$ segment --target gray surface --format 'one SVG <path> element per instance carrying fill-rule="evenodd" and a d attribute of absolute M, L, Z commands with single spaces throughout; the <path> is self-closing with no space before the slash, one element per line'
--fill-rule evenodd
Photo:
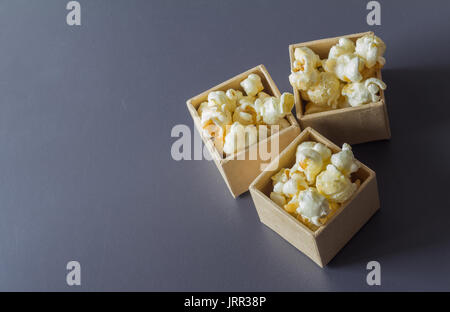
<path fill-rule="evenodd" d="M 65 22 L 65 1 L 9 1 L 0 1 L 0 290 L 227 290 L 231 291 L 374 290 L 449 290 L 450 237 L 448 187 L 449 167 L 449 87 L 450 61 L 449 22 L 450 2 L 444 1 L 382 1 L 382 26 L 368 27 L 364 1 L 308 1 L 189 1 L 82 1 L 82 27 L 68 27 Z M 281 91 L 289 91 L 288 44 L 363 31 L 373 29 L 388 45 L 384 77 L 389 89 L 386 94 L 393 135 L 392 140 L 354 146 L 356 157 L 377 171 L 382 209 L 335 258 L 325 270 L 321 269 L 273 232 L 260 223 L 249 194 L 234 201 L 213 163 L 204 160 L 175 162 L 170 157 L 170 130 L 176 124 L 193 125 L 185 106 L 186 99 L 257 64 L 265 64 Z M 79 260 L 82 267 L 82 287 L 68 287 L 65 282 L 65 265 L 70 260 Z M 382 287 L 375 288 L 366 286 L 366 262 L 378 260 L 382 267 Z"/>

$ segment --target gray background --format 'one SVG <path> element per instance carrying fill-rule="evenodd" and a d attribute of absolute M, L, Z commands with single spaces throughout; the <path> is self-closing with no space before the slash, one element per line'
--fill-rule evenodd
<path fill-rule="evenodd" d="M 66 1 L 9 1 L 0 1 L 0 290 L 121 290 L 230 291 L 449 290 L 450 257 L 449 156 L 450 3 L 446 1 L 382 1 L 382 26 L 371 27 L 366 24 L 366 1 L 130 1 L 82 0 L 82 27 L 69 27 L 66 23 Z M 388 86 L 386 96 L 393 136 L 391 140 L 354 146 L 355 156 L 377 172 L 382 208 L 324 270 L 320 268 L 260 222 L 249 193 L 233 200 L 212 161 L 175 161 L 171 159 L 171 128 L 177 124 L 193 125 L 185 105 L 187 99 L 257 64 L 264 63 L 281 91 L 290 91 L 288 44 L 373 29 L 387 44 L 387 64 L 382 74 Z M 382 287 L 366 286 L 366 263 L 372 260 L 380 261 L 382 268 Z M 82 287 L 66 286 L 66 262 L 78 260 L 82 268 Z"/>

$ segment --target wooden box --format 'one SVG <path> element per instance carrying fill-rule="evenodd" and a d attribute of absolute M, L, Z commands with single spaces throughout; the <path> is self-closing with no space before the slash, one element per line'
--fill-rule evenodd
<path fill-rule="evenodd" d="M 337 144 L 341 145 L 343 143 L 355 144 L 372 141 L 385 139 L 389 139 L 391 135 L 388 116 L 385 101 L 384 91 L 381 89 L 381 97 L 380 101 L 363 105 L 358 107 L 350 107 L 310 114 L 304 114 L 304 106 L 299 91 L 294 89 L 295 105 L 297 118 L 302 128 L 311 127 L 318 131 Z M 289 49 L 291 68 L 294 61 L 294 49 L 300 47 L 307 47 L 311 49 L 323 59 L 328 57 L 329 49 L 338 42 L 340 38 L 345 37 L 354 41 L 366 34 L 373 34 L 373 32 L 362 33 L 318 40 L 290 45 Z M 377 78 L 381 80 L 381 70 L 377 70 Z"/>
<path fill-rule="evenodd" d="M 273 96 L 281 96 L 280 92 L 270 76 L 264 65 L 259 65 L 228 80 L 188 100 L 187 105 L 189 111 L 194 121 L 195 126 L 199 132 L 202 139 L 224 179 L 234 198 L 247 191 L 250 184 L 262 170 L 265 164 L 269 164 L 270 159 L 261 159 L 259 152 L 255 153 L 257 157 L 250 157 L 250 151 L 258 151 L 259 144 L 266 143 L 270 151 L 273 144 L 278 143 L 278 151 L 282 151 L 301 131 L 295 118 L 291 113 L 286 117 L 291 125 L 284 129 L 253 145 L 248 147 L 244 150 L 226 157 L 217 150 L 212 140 L 203 135 L 200 118 L 196 109 L 203 102 L 207 100 L 208 94 L 212 91 L 222 90 L 225 91 L 230 88 L 243 91 L 240 82 L 248 77 L 248 75 L 254 73 L 260 76 L 264 87 L 264 91 Z"/>
<path fill-rule="evenodd" d="M 361 185 L 348 201 L 342 205 L 334 215 L 324 225 L 313 231 L 272 201 L 269 196 L 272 189 L 271 177 L 282 168 L 290 168 L 295 162 L 296 147 L 303 141 L 314 141 L 322 143 L 329 147 L 334 154 L 341 149 L 314 130 L 308 127 L 285 149 L 280 153 L 279 158 L 274 160 L 255 180 L 250 187 L 250 192 L 257 210 L 261 222 L 269 227 L 310 258 L 321 267 L 325 266 L 370 218 L 379 208 L 379 199 L 375 172 L 362 164 L 359 170 L 351 176 L 361 180 Z"/>

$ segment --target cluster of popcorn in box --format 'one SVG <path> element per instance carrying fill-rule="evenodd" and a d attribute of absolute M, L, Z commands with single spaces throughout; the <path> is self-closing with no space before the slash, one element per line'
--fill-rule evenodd
<path fill-rule="evenodd" d="M 335 214 L 341 205 L 350 199 L 360 184 L 360 180 L 352 181 L 352 173 L 356 172 L 360 167 L 354 157 L 350 145 L 344 143 L 341 151 L 334 154 L 328 147 L 321 143 L 311 141 L 307 141 L 298 145 L 296 153 L 296 161 L 291 169 L 283 168 L 272 177 L 273 190 L 270 194 L 270 199 L 283 208 L 289 213 L 314 231 L 316 230 Z"/>
<path fill-rule="evenodd" d="M 279 126 L 277 127 L 267 127 L 266 130 L 273 133 L 290 126 L 289 121 L 284 117 L 292 111 L 294 103 L 293 95 L 289 93 L 284 93 L 279 97 L 271 96 L 265 92 L 260 76 L 256 74 L 251 74 L 239 84 L 245 93 L 245 95 L 241 90 L 229 89 L 225 91 L 214 91 L 209 93 L 206 101 L 201 103 L 197 111 L 200 117 L 204 134 L 213 140 L 215 147 L 222 153 L 230 155 L 242 150 L 258 142 L 260 131 L 258 131 L 258 126 Z M 264 132 L 266 135 L 271 133 Z"/>
<path fill-rule="evenodd" d="M 300 92 L 302 99 L 306 101 L 305 114 L 315 113 L 340 108 L 361 106 L 368 103 L 377 102 L 380 98 L 379 92 L 386 89 L 386 84 L 379 79 L 375 78 L 377 71 L 383 67 L 385 63 L 384 54 L 386 47 L 383 41 L 373 34 L 367 34 L 357 40 L 355 44 L 352 40 L 345 38 L 340 38 L 338 43 L 331 48 L 327 59 L 321 60 L 317 54 L 307 47 L 296 48 L 294 52 L 294 60 L 289 78 L 291 85 Z"/>

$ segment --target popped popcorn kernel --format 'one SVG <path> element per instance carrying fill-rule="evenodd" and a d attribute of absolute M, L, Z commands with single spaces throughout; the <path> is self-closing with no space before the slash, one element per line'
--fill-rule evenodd
<path fill-rule="evenodd" d="M 219 152 L 228 155 L 238 152 L 258 142 L 258 132 L 260 130 L 262 139 L 292 125 L 286 118 L 291 112 L 294 105 L 294 98 L 292 94 L 288 93 L 284 93 L 279 97 L 272 96 L 265 92 L 263 83 L 260 76 L 256 74 L 251 74 L 240 83 L 246 95 L 240 90 L 230 88 L 225 91 L 220 90 L 208 92 L 207 101 L 201 103 L 197 109 L 203 134 L 208 138 L 212 140 L 216 148 Z M 267 131 L 261 126 L 271 126 Z"/>
<path fill-rule="evenodd" d="M 346 97 L 349 104 L 354 107 L 373 102 L 378 102 L 381 98 L 379 92 L 386 89 L 386 84 L 382 81 L 376 78 L 370 78 L 358 83 L 354 83 L 348 84 L 342 88 L 341 94 Z"/>
<path fill-rule="evenodd" d="M 355 53 L 364 59 L 367 67 L 370 68 L 374 66 L 378 63 L 384 66 L 385 60 L 383 57 L 383 55 L 386 49 L 385 43 L 378 37 L 373 34 L 367 34 L 360 38 L 356 42 Z"/>

